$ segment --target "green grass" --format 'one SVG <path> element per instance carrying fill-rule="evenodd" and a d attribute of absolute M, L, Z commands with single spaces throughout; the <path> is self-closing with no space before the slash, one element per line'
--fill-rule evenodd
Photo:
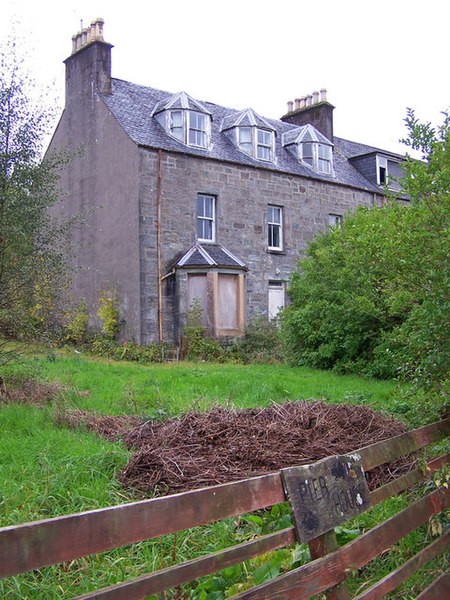
<path fill-rule="evenodd" d="M 57 353 L 56 360 L 46 360 L 44 354 L 33 361 L 44 378 L 60 381 L 65 387 L 60 400 L 41 408 L 27 405 L 5 405 L 0 407 L 0 525 L 4 526 L 127 502 L 134 498 L 117 483 L 116 475 L 128 459 L 129 453 L 121 443 L 111 443 L 83 430 L 74 431 L 53 422 L 54 411 L 62 408 L 79 408 L 106 414 L 137 414 L 156 417 L 177 415 L 193 407 L 203 410 L 217 403 L 230 404 L 236 407 L 264 406 L 271 403 L 299 399 L 323 399 L 329 402 L 366 403 L 377 409 L 391 411 L 396 409 L 400 391 L 394 382 L 373 380 L 281 365 L 231 365 L 178 363 L 146 366 L 138 364 L 95 359 L 69 351 Z M 243 520 L 237 525 L 233 518 L 223 522 L 71 562 L 62 567 L 52 567 L 0 581 L 0 598 L 34 599 L 67 598 L 197 556 L 252 538 L 257 533 L 255 523 Z M 226 575 L 203 583 L 203 590 L 219 585 L 231 587 L 236 582 L 264 574 L 266 566 L 274 558 L 262 557 Z M 395 499 L 361 517 L 358 526 L 362 528 L 370 526 L 399 509 L 405 499 Z M 382 563 L 357 576 L 351 587 L 355 589 L 368 578 L 383 575 L 387 565 Z M 270 512 L 261 513 L 264 527 L 285 526 L 285 515 L 271 516 Z M 292 563 L 296 549 L 279 551 L 273 556 L 287 569 Z M 420 547 L 426 532 L 407 546 L 401 557 L 407 556 L 411 547 Z M 405 598 L 414 585 L 404 591 Z"/>
<path fill-rule="evenodd" d="M 89 392 L 89 395 L 80 396 L 72 395 L 71 401 L 80 408 L 107 414 L 139 414 L 154 416 L 158 414 L 177 415 L 193 407 L 204 410 L 216 403 L 227 403 L 240 408 L 264 406 L 274 402 L 303 399 L 321 399 L 331 402 L 366 403 L 380 410 L 388 410 L 397 402 L 399 394 L 397 384 L 391 381 L 381 381 L 353 376 L 341 376 L 328 372 L 304 368 L 295 368 L 284 365 L 245 365 L 194 363 L 177 363 L 145 366 L 135 363 L 117 362 L 66 354 L 60 356 L 53 362 L 43 361 L 43 374 L 50 379 L 56 379 L 70 387 Z"/>

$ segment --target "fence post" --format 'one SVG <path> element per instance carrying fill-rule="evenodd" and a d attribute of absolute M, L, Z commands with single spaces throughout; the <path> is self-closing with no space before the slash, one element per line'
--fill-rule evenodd
<path fill-rule="evenodd" d="M 309 541 L 308 544 L 312 560 L 317 559 L 338 549 L 338 546 L 335 531 L 333 529 Z M 350 596 L 347 584 L 345 581 L 325 592 L 326 598 L 330 600 L 350 600 Z"/>

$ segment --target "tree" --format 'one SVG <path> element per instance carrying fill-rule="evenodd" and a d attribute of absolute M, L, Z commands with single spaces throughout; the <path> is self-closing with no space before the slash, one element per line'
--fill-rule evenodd
<path fill-rule="evenodd" d="M 58 224 L 48 211 L 59 200 L 58 173 L 65 159 L 61 156 L 42 158 L 42 143 L 51 121 L 51 115 L 39 102 L 33 103 L 31 99 L 34 89 L 31 82 L 22 74 L 22 64 L 17 60 L 14 47 L 10 44 L 0 57 L 0 337 L 4 339 L 13 336 L 30 335 L 48 328 L 49 322 L 61 291 L 66 270 L 63 247 L 67 226 Z M 3 352 L 0 348 L 0 364 L 8 358 L 3 346 Z"/>
<path fill-rule="evenodd" d="M 442 396 L 448 383 L 449 351 L 449 272 L 448 267 L 450 192 L 450 117 L 445 113 L 442 125 L 435 129 L 429 124 L 420 123 L 412 110 L 408 110 L 406 121 L 408 136 L 404 142 L 408 147 L 422 152 L 422 162 L 408 157 L 404 166 L 403 190 L 409 197 L 411 206 L 405 207 L 387 190 L 388 200 L 384 208 L 360 209 L 346 217 L 343 228 L 330 230 L 313 241 L 292 277 L 290 288 L 292 303 L 283 313 L 283 331 L 295 362 L 323 368 L 332 368 L 346 372 L 358 372 L 381 377 L 403 376 L 422 388 L 431 388 Z"/>

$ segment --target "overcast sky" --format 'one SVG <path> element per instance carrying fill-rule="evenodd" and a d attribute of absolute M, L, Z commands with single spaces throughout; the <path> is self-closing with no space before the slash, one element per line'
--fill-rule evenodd
<path fill-rule="evenodd" d="M 414 108 L 418 116 L 433 123 L 440 122 L 440 112 L 450 107 L 450 2 L 443 0 L 379 0 L 372 2 L 361 0 L 213 0 L 129 1 L 103 0 L 7 0 L 1 11 L 0 32 L 2 40 L 13 30 L 23 39 L 29 52 L 28 61 L 37 82 L 43 85 L 53 83 L 62 108 L 64 89 L 64 59 L 71 53 L 71 38 L 80 28 L 80 20 L 85 27 L 98 16 L 105 20 L 105 40 L 113 44 L 112 69 L 114 77 L 173 92 L 183 90 L 195 98 L 238 109 L 251 107 L 263 117 L 278 118 L 285 113 L 287 101 L 326 87 L 329 101 L 334 105 L 334 132 L 338 136 L 396 151 L 405 151 L 397 142 L 405 133 L 403 121 L 407 107 Z"/>

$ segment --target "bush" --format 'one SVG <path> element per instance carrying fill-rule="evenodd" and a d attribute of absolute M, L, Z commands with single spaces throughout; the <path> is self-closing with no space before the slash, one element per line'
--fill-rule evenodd
<path fill-rule="evenodd" d="M 126 360 L 144 363 L 160 363 L 167 359 L 173 351 L 170 345 L 166 344 L 155 344 L 147 346 L 140 346 L 132 341 L 120 344 L 106 337 L 98 337 L 92 342 L 91 351 L 96 355 L 115 360 Z"/>
<path fill-rule="evenodd" d="M 78 344 L 83 344 L 87 342 L 89 338 L 88 331 L 88 321 L 89 321 L 87 308 L 85 300 L 81 300 L 67 316 L 68 320 L 66 327 L 66 340 L 71 343 Z"/>
<path fill-rule="evenodd" d="M 100 319 L 102 326 L 102 334 L 107 338 L 113 340 L 116 336 L 119 330 L 119 303 L 116 291 L 111 289 L 108 289 L 101 291 L 99 299 L 99 307 L 97 311 L 97 314 Z"/>
<path fill-rule="evenodd" d="M 278 323 L 274 320 L 269 320 L 264 316 L 257 316 L 250 320 L 245 332 L 245 337 L 236 340 L 232 348 L 232 355 L 241 362 L 246 363 L 265 363 L 282 362 L 285 356 L 284 347 L 280 334 Z"/>
<path fill-rule="evenodd" d="M 359 209 L 346 217 L 343 227 L 331 230 L 315 239 L 293 273 L 289 291 L 293 303 L 282 313 L 282 329 L 294 363 L 386 378 L 398 376 L 413 382 L 415 392 L 424 405 L 433 397 L 438 404 L 447 390 L 450 355 L 449 330 L 450 298 L 450 272 L 448 268 L 448 240 L 450 205 L 450 121 L 447 114 L 437 133 L 428 125 L 420 125 L 411 110 L 406 119 L 410 134 L 407 144 L 424 152 L 424 162 L 408 159 L 403 166 L 405 176 L 401 183 L 410 200 L 410 206 L 405 207 L 392 197 L 383 208 Z"/>
<path fill-rule="evenodd" d="M 225 361 L 227 356 L 226 352 L 218 340 L 207 337 L 203 323 L 203 310 L 198 299 L 195 297 L 187 312 L 187 322 L 182 340 L 181 349 L 181 357 L 191 360 L 198 360 L 216 362 L 221 362 Z"/>

